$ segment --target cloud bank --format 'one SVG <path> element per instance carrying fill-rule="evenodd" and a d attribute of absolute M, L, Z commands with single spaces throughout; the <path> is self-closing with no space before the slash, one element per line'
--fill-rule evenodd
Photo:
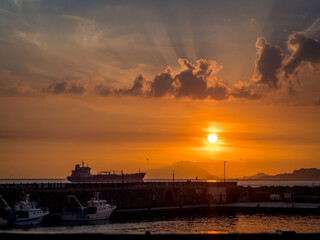
<path fill-rule="evenodd" d="M 138 96 L 160 98 L 160 97 L 169 96 L 176 98 L 205 99 L 223 100 L 228 99 L 231 95 L 232 90 L 215 75 L 223 68 L 214 60 L 199 59 L 194 65 L 186 59 L 178 59 L 181 69 L 182 70 L 175 75 L 169 66 L 164 72 L 163 72 L 155 76 L 151 81 L 147 81 L 141 74 L 136 77 L 131 87 L 125 88 L 114 88 L 108 85 L 102 80 L 90 82 L 89 80 L 75 81 L 58 81 L 48 86 L 44 91 L 45 92 L 53 94 L 81 94 L 91 91 L 98 95 L 103 96 L 115 95 L 116 96 Z"/>
<path fill-rule="evenodd" d="M 296 94 L 296 90 L 300 73 L 307 67 L 314 71 L 319 70 L 320 60 L 320 43 L 316 39 L 308 38 L 301 33 L 295 33 L 290 35 L 287 42 L 288 50 L 286 54 L 279 46 L 274 46 L 263 37 L 259 37 L 256 42 L 257 54 L 257 58 L 254 64 L 254 73 L 251 79 L 246 82 L 239 81 L 231 86 L 229 86 L 217 75 L 222 68 L 216 61 L 208 59 L 200 59 L 193 63 L 186 59 L 178 59 L 180 66 L 180 71 L 176 73 L 169 67 L 164 71 L 156 75 L 151 80 L 147 80 L 141 73 L 137 76 L 130 87 L 116 88 L 109 86 L 103 79 L 99 78 L 90 80 L 86 79 L 70 81 L 58 81 L 49 85 L 43 92 L 56 95 L 61 94 L 78 94 L 91 93 L 101 96 L 139 96 L 152 98 L 171 97 L 178 99 L 184 98 L 196 100 L 209 99 L 220 101 L 232 98 L 255 100 L 261 98 L 269 92 L 279 89 L 284 89 L 291 94 Z M 10 87 L 1 87 L 0 92 L 2 96 L 15 95 L 23 95 L 30 91 L 30 87 L 26 85 L 21 84 Z M 10 70 L 3 70 L 1 74 L 11 74 Z"/>
<path fill-rule="evenodd" d="M 60 94 L 64 93 L 75 94 L 81 94 L 85 92 L 86 91 L 86 87 L 84 82 L 82 81 L 74 81 L 70 82 L 66 81 L 58 81 L 48 86 L 48 88 L 44 91 L 54 94 Z"/>

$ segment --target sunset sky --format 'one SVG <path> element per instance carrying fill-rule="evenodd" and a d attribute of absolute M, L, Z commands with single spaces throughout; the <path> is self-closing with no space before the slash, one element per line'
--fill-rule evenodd
<path fill-rule="evenodd" d="M 179 161 L 189 161 L 222 178 L 223 174 L 223 161 L 227 161 L 227 177 L 232 178 L 264 172 L 268 174 L 287 172 L 301 168 L 320 167 L 320 1 L 172 1 L 165 1 L 39 0 L 1 0 L 0 7 L 0 178 L 65 178 L 75 166 L 83 160 L 96 172 L 100 170 L 115 170 L 129 172 L 163 167 Z M 218 140 L 214 143 L 210 143 L 207 136 L 212 133 L 217 134 Z"/>

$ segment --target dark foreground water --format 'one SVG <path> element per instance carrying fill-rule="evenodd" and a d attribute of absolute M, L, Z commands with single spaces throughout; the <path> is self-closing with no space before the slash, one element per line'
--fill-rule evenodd
<path fill-rule="evenodd" d="M 305 215 L 281 215 L 259 214 L 250 215 L 248 214 L 236 214 L 231 216 L 226 215 L 222 216 L 215 216 L 178 218 L 167 220 L 142 221 L 136 222 L 121 222 L 105 221 L 93 224 L 94 223 L 88 223 L 80 225 L 72 224 L 68 226 L 41 226 L 26 228 L 2 229 L 0 232 L 29 233 L 144 233 L 149 230 L 152 233 L 273 233 L 278 230 L 287 231 L 294 231 L 298 233 L 320 233 L 320 216 L 316 215 L 307 216 Z"/>

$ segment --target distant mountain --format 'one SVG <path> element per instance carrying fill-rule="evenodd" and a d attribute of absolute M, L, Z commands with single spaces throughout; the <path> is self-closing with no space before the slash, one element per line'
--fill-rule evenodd
<path fill-rule="evenodd" d="M 285 173 L 274 175 L 267 175 L 263 173 L 259 173 L 255 175 L 247 177 L 248 176 L 246 176 L 242 178 L 249 179 L 270 179 L 289 180 L 320 180 L 320 169 L 314 168 L 302 168 L 298 170 L 294 170 L 293 173 Z"/>
<path fill-rule="evenodd" d="M 269 177 L 270 176 L 264 173 L 261 172 L 254 175 L 250 176 L 245 176 L 242 178 L 247 179 L 260 179 L 265 177 Z"/>
<path fill-rule="evenodd" d="M 188 161 L 180 161 L 164 167 L 160 168 L 158 168 L 150 169 L 146 171 L 147 173 L 145 179 L 172 179 L 172 176 L 173 170 L 175 175 L 175 179 L 197 179 L 195 178 L 202 179 L 218 179 L 218 177 L 210 174 L 210 173 L 198 166 L 196 163 Z"/>

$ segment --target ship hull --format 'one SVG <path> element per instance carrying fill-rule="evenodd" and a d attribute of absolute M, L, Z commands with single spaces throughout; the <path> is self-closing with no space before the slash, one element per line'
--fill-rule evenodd
<path fill-rule="evenodd" d="M 118 183 L 137 182 L 143 182 L 143 179 L 146 173 L 137 173 L 133 174 L 122 174 L 124 175 L 110 174 L 106 175 L 102 174 L 93 175 L 86 177 L 75 177 L 71 176 L 67 177 L 67 180 L 71 182 L 94 182 L 113 183 Z"/>

